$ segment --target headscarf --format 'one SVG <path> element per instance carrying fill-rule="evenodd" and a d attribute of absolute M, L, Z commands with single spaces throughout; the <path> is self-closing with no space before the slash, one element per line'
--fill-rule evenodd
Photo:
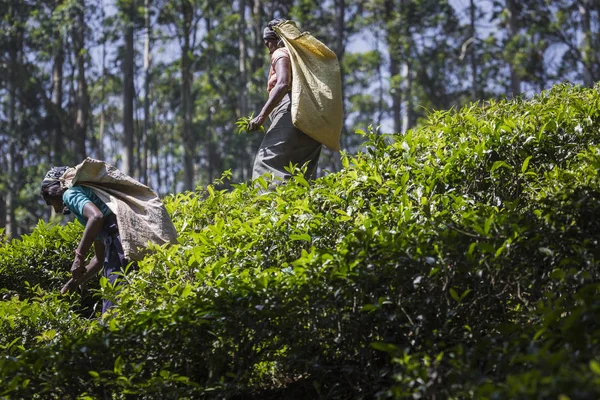
<path fill-rule="evenodd" d="M 65 172 L 69 168 L 66 166 L 60 166 L 56 167 L 52 167 L 46 174 L 41 184 L 42 189 L 46 188 L 55 184 L 60 183 L 60 179 Z"/>
<path fill-rule="evenodd" d="M 284 19 L 272 19 L 267 25 L 264 29 L 263 32 L 263 39 L 266 40 L 278 40 L 279 38 L 275 31 L 271 28 L 285 21 Z"/>

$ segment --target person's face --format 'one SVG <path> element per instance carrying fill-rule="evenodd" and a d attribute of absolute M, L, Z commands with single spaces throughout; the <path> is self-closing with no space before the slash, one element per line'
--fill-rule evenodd
<path fill-rule="evenodd" d="M 51 197 L 49 197 L 46 202 L 49 205 L 53 207 L 54 211 L 58 214 L 62 214 L 64 209 L 64 204 L 61 197 L 55 196 Z"/>
<path fill-rule="evenodd" d="M 269 49 L 269 53 L 272 54 L 277 48 L 277 40 L 269 39 L 264 39 L 264 43 L 267 48 Z"/>

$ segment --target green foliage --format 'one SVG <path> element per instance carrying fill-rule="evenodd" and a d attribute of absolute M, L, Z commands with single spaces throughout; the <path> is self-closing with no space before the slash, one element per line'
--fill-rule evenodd
<path fill-rule="evenodd" d="M 248 117 L 240 117 L 234 124 L 238 127 L 237 134 L 248 133 L 249 131 L 249 123 L 253 120 L 254 116 L 252 112 Z M 264 132 L 264 126 L 260 126 L 260 131 Z"/>
<path fill-rule="evenodd" d="M 143 398 L 433 398 L 594 398 L 600 395 L 598 269 L 599 265 L 600 161 L 600 87 L 592 89 L 562 85 L 529 100 L 502 101 L 464 108 L 459 112 L 434 112 L 421 129 L 398 135 L 367 133 L 368 145 L 357 156 L 342 155 L 343 170 L 309 183 L 299 174 L 270 192 L 261 192 L 269 183 L 261 178 L 253 185 L 234 185 L 232 190 L 218 190 L 230 173 L 210 186 L 164 199 L 180 235 L 178 245 L 158 249 L 125 275 L 126 284 L 119 293 L 101 281 L 99 292 L 120 297 L 115 317 L 87 321 L 60 296 L 53 295 L 58 283 L 42 274 L 35 290 L 13 286 L 19 297 L 5 297 L 0 312 L 8 316 L 0 327 L 14 343 L 3 343 L 0 365 L 0 393 L 10 398 L 124 398 L 131 395 Z M 0 265 L 3 280 L 10 262 L 21 267 L 47 253 L 48 243 L 24 237 L 30 248 L 15 240 L 0 248 Z M 57 248 L 66 254 L 78 236 L 69 225 L 55 230 L 70 233 Z M 42 237 L 55 229 L 41 224 L 31 238 Z"/>
<path fill-rule="evenodd" d="M 60 290 L 67 278 L 67 274 L 73 261 L 73 252 L 82 233 L 82 225 L 73 223 L 64 226 L 50 225 L 40 220 L 33 232 L 29 235 L 25 235 L 20 239 L 5 243 L 0 242 L 0 293 L 6 298 L 14 295 L 23 297 L 30 295 L 30 288 L 39 285 L 48 290 Z"/>

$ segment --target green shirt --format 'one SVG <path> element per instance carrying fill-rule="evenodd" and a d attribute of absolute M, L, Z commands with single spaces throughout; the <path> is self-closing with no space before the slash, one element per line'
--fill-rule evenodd
<path fill-rule="evenodd" d="M 74 213 L 78 221 L 85 226 L 88 220 L 84 217 L 83 212 L 84 206 L 91 201 L 102 213 L 104 217 L 105 217 L 113 213 L 111 211 L 106 205 L 94 192 L 91 188 L 83 186 L 73 186 L 73 187 L 65 191 L 62 198 L 65 205 L 72 213 Z"/>

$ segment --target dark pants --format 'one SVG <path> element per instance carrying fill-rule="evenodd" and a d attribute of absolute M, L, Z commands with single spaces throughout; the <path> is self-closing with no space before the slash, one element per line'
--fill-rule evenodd
<path fill-rule="evenodd" d="M 291 99 L 288 93 L 271 114 L 272 123 L 268 131 L 265 135 L 256 155 L 254 163 L 252 179 L 254 180 L 266 173 L 270 173 L 280 180 L 272 183 L 276 185 L 290 178 L 291 174 L 286 169 L 290 163 L 301 167 L 308 162 L 305 174 L 306 179 L 313 179 L 316 175 L 318 162 L 321 152 L 322 144 L 293 126 L 291 115 Z"/>
<path fill-rule="evenodd" d="M 106 277 L 113 286 L 118 277 L 127 263 L 126 262 L 118 228 L 114 214 L 112 214 L 106 218 L 100 237 L 103 241 L 105 247 L 104 254 L 104 258 L 102 276 Z M 107 299 L 103 299 L 102 314 L 114 306 L 113 302 Z M 116 285 L 119 285 L 118 280 Z"/>

